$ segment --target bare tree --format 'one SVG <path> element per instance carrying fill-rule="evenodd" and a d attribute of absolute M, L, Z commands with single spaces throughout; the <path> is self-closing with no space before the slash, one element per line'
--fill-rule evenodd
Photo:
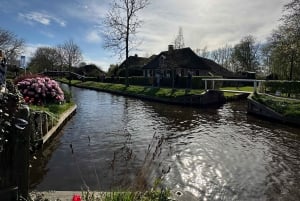
<path fill-rule="evenodd" d="M 197 55 L 204 58 L 209 58 L 210 54 L 210 50 L 209 52 L 207 46 L 205 46 L 201 49 L 202 48 L 197 48 L 194 50 Z"/>
<path fill-rule="evenodd" d="M 210 55 L 212 60 L 213 60 L 217 63 L 229 70 L 233 70 L 232 67 L 231 63 L 231 59 L 233 48 L 230 46 L 226 44 L 225 46 L 212 51 Z"/>
<path fill-rule="evenodd" d="M 2 49 L 5 53 L 8 65 L 9 64 L 10 64 L 17 59 L 17 55 L 18 57 L 22 52 L 24 48 L 25 44 L 24 40 L 22 39 L 17 38 L 17 36 L 13 33 L 7 30 L 0 28 L 0 49 Z"/>
<path fill-rule="evenodd" d="M 69 83 L 71 80 L 71 67 L 76 64 L 78 64 L 82 59 L 82 54 L 79 46 L 72 40 L 68 40 L 63 44 L 58 46 L 58 47 L 60 50 L 60 54 L 62 54 L 61 56 L 65 64 L 66 63 L 68 65 L 69 75 Z"/>
<path fill-rule="evenodd" d="M 142 22 L 137 15 L 139 11 L 143 9 L 149 4 L 149 0 L 113 0 L 110 10 L 108 11 L 104 20 L 105 29 L 104 34 L 104 47 L 113 50 L 115 54 L 120 56 L 121 59 L 125 50 L 126 60 L 127 61 L 129 55 L 129 50 L 134 40 L 133 40 L 138 28 L 141 26 Z M 128 79 L 128 66 L 126 61 L 125 63 L 125 67 L 126 85 L 129 86 Z"/>
<path fill-rule="evenodd" d="M 235 45 L 232 53 L 232 57 L 233 61 L 236 66 L 237 70 L 246 71 L 255 71 L 257 67 L 259 64 L 259 48 L 260 48 L 259 44 L 256 44 L 253 36 L 250 35 L 243 38 L 242 38 L 239 44 Z"/>
<path fill-rule="evenodd" d="M 184 40 L 182 27 L 179 27 L 178 34 L 175 39 L 174 42 L 174 48 L 176 49 L 180 49 L 185 47 L 185 45 Z"/>

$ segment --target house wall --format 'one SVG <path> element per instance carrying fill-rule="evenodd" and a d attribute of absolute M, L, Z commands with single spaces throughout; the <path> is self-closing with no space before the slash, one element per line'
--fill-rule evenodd
<path fill-rule="evenodd" d="M 207 73 L 205 72 L 201 72 L 200 70 L 194 69 L 190 70 L 192 69 L 181 68 L 177 68 L 175 71 L 175 75 L 177 75 L 181 77 L 186 77 L 190 72 L 192 75 L 193 76 L 207 76 Z M 168 69 L 165 68 L 161 69 L 156 69 L 154 75 L 159 72 L 160 72 L 161 76 L 166 78 L 170 78 L 172 74 L 172 73 L 171 69 Z M 144 77 L 152 77 L 153 73 L 153 70 L 149 69 L 145 70 L 143 70 L 143 73 Z"/>

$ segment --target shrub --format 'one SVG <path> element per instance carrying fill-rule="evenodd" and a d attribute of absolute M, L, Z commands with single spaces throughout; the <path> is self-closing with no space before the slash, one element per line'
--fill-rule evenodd
<path fill-rule="evenodd" d="M 64 93 L 55 80 L 51 80 L 51 79 L 47 77 L 43 77 L 37 76 L 36 77 L 26 78 L 17 82 L 17 86 L 24 98 L 25 102 L 31 104 L 40 105 L 48 103 L 60 103 L 65 100 L 64 99 Z"/>
<path fill-rule="evenodd" d="M 271 93 L 275 93 L 278 90 L 282 92 L 282 93 L 299 94 L 300 94 L 300 82 L 294 81 L 286 81 L 278 82 L 280 81 L 275 82 L 269 81 L 264 83 L 266 87 Z"/>

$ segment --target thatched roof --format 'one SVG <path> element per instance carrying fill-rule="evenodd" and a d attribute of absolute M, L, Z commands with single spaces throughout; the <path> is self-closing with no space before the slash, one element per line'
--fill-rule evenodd
<path fill-rule="evenodd" d="M 139 57 L 136 55 L 134 56 L 129 56 L 127 60 L 128 63 L 127 64 L 128 66 L 129 76 L 139 76 L 143 75 L 143 69 L 142 69 L 144 65 L 148 63 L 152 58 L 153 60 L 153 56 L 152 56 L 149 58 L 143 57 Z M 126 60 L 124 60 L 120 65 L 119 67 L 118 74 L 120 76 L 125 76 L 125 64 Z"/>
<path fill-rule="evenodd" d="M 139 57 L 136 55 L 134 56 L 129 56 L 127 61 L 128 67 L 129 68 L 141 68 L 150 61 L 153 57 L 148 58 L 144 57 Z M 125 68 L 125 64 L 126 60 L 125 60 L 120 64 L 119 68 Z"/>
<path fill-rule="evenodd" d="M 101 75 L 99 74 L 104 74 L 106 73 L 95 65 L 93 64 L 88 64 L 90 65 L 86 65 L 78 68 L 77 67 L 72 69 L 74 70 L 73 71 L 78 74 L 83 75 L 90 77 L 95 77 Z"/>
<path fill-rule="evenodd" d="M 189 48 L 175 49 L 171 50 L 162 52 L 151 60 L 150 62 L 145 65 L 144 65 L 143 69 L 152 69 L 165 68 L 169 69 L 174 68 L 180 68 L 184 69 L 199 70 L 201 75 L 209 75 L 211 74 L 225 76 L 232 76 L 233 74 L 232 72 L 226 69 L 212 60 L 201 57 L 200 57 L 196 54 L 188 47 Z M 163 60 L 165 61 L 160 61 Z"/>

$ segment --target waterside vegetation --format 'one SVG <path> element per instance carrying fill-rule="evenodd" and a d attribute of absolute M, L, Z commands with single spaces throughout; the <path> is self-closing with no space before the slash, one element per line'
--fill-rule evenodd
<path fill-rule="evenodd" d="M 152 188 L 152 190 L 144 192 L 129 192 L 131 191 L 125 192 L 116 192 L 96 193 L 87 191 L 82 193 L 82 201 L 168 201 L 170 196 L 170 191 L 168 190 L 153 190 Z"/>
<path fill-rule="evenodd" d="M 29 107 L 31 111 L 41 111 L 49 113 L 53 113 L 54 115 L 58 115 L 58 116 L 62 114 L 76 104 L 73 102 L 67 102 L 63 104 L 56 104 L 54 103 L 41 106 L 35 105 L 30 105 Z"/>
<path fill-rule="evenodd" d="M 254 94 L 252 98 L 256 101 L 270 108 L 276 112 L 285 116 L 285 117 L 300 118 L 300 100 L 298 99 L 291 99 L 280 97 L 272 96 L 265 94 Z"/>

